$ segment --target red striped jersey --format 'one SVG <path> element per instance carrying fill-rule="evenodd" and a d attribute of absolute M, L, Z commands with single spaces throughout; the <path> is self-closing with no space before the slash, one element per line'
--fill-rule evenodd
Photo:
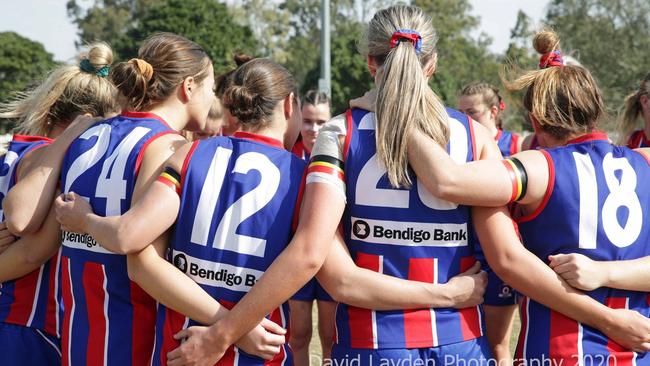
<path fill-rule="evenodd" d="M 638 130 L 633 132 L 628 140 L 627 145 L 627 147 L 634 149 L 637 148 L 643 148 L 650 147 L 650 142 L 646 136 L 645 131 L 643 130 Z"/>
<path fill-rule="evenodd" d="M 302 139 L 298 140 L 292 149 L 292 153 L 298 157 L 306 161 L 309 161 L 310 157 L 310 152 L 305 148 L 304 143 Z"/>
<path fill-rule="evenodd" d="M 218 137 L 195 142 L 187 156 L 181 174 L 181 205 L 169 251 L 170 261 L 223 305 L 230 308 L 246 294 L 289 243 L 293 234 L 292 226 L 299 197 L 305 162 L 284 149 L 282 142 L 265 136 L 237 131 L 233 137 Z M 166 354 L 181 345 L 172 336 L 186 327 L 196 325 L 195 321 L 161 305 L 159 309 L 156 333 L 156 350 L 153 364 L 162 366 L 167 364 Z M 274 365 L 291 364 L 291 351 L 284 345 L 274 360 L 266 361 L 250 355 L 232 346 L 218 365 Z M 288 329 L 288 304 L 284 303 L 269 315 L 269 319 Z"/>
<path fill-rule="evenodd" d="M 529 215 L 517 219 L 520 233 L 527 249 L 544 261 L 551 255 L 561 253 L 580 253 L 594 260 L 605 261 L 634 259 L 650 255 L 650 226 L 646 225 L 650 216 L 650 191 L 644 183 L 650 179 L 649 162 L 640 154 L 626 147 L 613 146 L 605 133 L 594 132 L 569 141 L 566 146 L 543 150 L 549 169 L 549 185 L 545 196 L 539 208 Z M 524 298 L 521 304 L 522 325 L 516 359 L 521 360 L 552 360 L 557 364 L 615 364 L 619 365 L 650 364 L 650 356 L 626 351 L 599 331 L 556 312 L 528 298 Z M 612 308 L 626 308 L 638 311 L 645 316 L 650 316 L 650 306 L 647 293 L 602 287 L 586 293 L 596 300 Z"/>
<path fill-rule="evenodd" d="M 478 255 L 478 244 L 472 228 L 469 208 L 436 198 L 412 176 L 413 186 L 409 189 L 395 189 L 390 186 L 385 169 L 377 157 L 375 141 L 375 118 L 373 113 L 358 109 L 347 112 L 346 138 L 343 150 L 345 170 L 341 173 L 346 188 L 347 206 L 342 220 L 346 243 L 357 266 L 400 278 L 431 283 L 443 283 L 473 265 Z M 388 348 L 427 348 L 475 339 L 483 334 L 482 310 L 480 306 L 460 310 L 449 308 L 431 308 L 415 310 L 375 311 L 339 304 L 336 315 L 336 342 L 346 347 L 375 349 Z M 463 163 L 475 159 L 475 148 L 472 125 L 469 117 L 451 109 L 447 109 L 450 133 L 449 153 L 456 162 Z M 308 172 L 308 183 L 313 170 L 319 162 L 342 166 L 339 157 L 316 155 L 324 149 L 317 147 L 314 151 Z M 317 144 L 327 140 L 327 131 L 321 131 Z"/>
<path fill-rule="evenodd" d="M 58 279 L 56 275 L 59 263 L 59 256 L 55 255 L 38 269 L 18 279 L 0 283 L 0 321 L 39 329 L 53 336 L 58 337 L 58 318 L 59 314 L 58 287 Z M 17 168 L 22 158 L 32 151 L 48 144 L 53 140 L 44 137 L 32 136 L 14 135 L 6 153 L 2 158 L 2 164 L 0 168 L 0 212 L 3 222 L 5 218 L 1 208 L 2 201 L 11 187 L 16 183 L 17 175 Z"/>
<path fill-rule="evenodd" d="M 495 139 L 503 157 L 507 157 L 515 154 L 519 152 L 519 142 L 520 136 L 510 131 L 498 130 L 497 134 L 495 137 Z"/>
<path fill-rule="evenodd" d="M 153 349 L 156 302 L 128 277 L 126 256 L 113 253 L 103 248 L 90 235 L 67 232 L 62 232 L 61 280 L 64 311 L 62 326 L 62 364 L 67 365 L 146 365 L 150 362 Z M 113 118 L 98 122 L 78 137 L 70 146 L 62 164 L 62 184 L 64 192 L 72 191 L 88 199 L 95 213 L 102 216 L 122 215 L 130 206 L 141 160 L 148 145 L 160 136 L 174 132 L 160 117 L 150 113 L 126 112 Z"/>

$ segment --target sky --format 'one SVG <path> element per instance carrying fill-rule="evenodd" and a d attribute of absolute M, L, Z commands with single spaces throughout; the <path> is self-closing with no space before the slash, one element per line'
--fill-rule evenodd
<path fill-rule="evenodd" d="M 66 0 L 0 0 L 0 31 L 14 31 L 25 37 L 43 43 L 46 49 L 59 61 L 68 61 L 74 58 L 77 53 L 74 42 L 77 38 L 77 29 L 67 16 L 66 9 Z M 507 47 L 511 29 L 515 26 L 517 12 L 520 8 L 537 22 L 543 17 L 548 0 L 470 0 L 473 8 L 472 14 L 480 16 L 481 24 L 479 28 L 473 35 L 477 36 L 482 32 L 490 36 L 493 42 L 490 48 L 493 53 L 503 53 Z M 86 0 L 80 2 L 88 4 L 93 2 Z"/>

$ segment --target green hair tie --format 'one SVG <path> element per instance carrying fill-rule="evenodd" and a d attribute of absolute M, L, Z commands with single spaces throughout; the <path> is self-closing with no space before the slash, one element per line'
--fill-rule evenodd
<path fill-rule="evenodd" d="M 88 59 L 82 59 L 79 66 L 82 71 L 89 73 L 94 74 L 101 77 L 107 77 L 109 73 L 110 67 L 109 65 L 103 66 L 102 68 L 98 69 L 95 68 Z"/>

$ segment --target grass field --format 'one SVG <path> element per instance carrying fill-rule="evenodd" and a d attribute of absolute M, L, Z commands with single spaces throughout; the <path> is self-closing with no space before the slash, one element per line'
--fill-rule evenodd
<path fill-rule="evenodd" d="M 322 359 L 321 354 L 321 348 L 320 341 L 318 336 L 316 320 L 318 319 L 317 312 L 317 308 L 315 305 L 312 313 L 313 325 L 313 329 L 312 338 L 309 349 L 310 351 L 310 358 L 311 362 L 310 366 L 318 366 Z M 521 325 L 518 313 L 516 313 L 510 343 L 511 354 L 515 355 L 514 354 L 515 349 L 519 332 Z"/>

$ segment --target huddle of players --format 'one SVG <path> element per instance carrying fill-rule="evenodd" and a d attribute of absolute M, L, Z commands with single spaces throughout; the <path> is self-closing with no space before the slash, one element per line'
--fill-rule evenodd
<path fill-rule="evenodd" d="M 397 5 L 376 12 L 360 45 L 377 90 L 351 102 L 355 108 L 331 119 L 322 95 L 308 92 L 301 106 L 295 81 L 285 68 L 267 59 L 242 60 L 237 69 L 215 81 L 211 61 L 202 48 L 186 38 L 165 32 L 145 39 L 135 59 L 112 66 L 112 53 L 106 44 L 93 44 L 77 65 L 56 68 L 41 85 L 2 107 L 2 117 L 16 119 L 20 125 L 4 156 L 0 177 L 6 231 L 2 230 L 0 262 L 0 346 L 5 364 L 159 364 L 178 365 L 283 364 L 295 362 L 287 342 L 290 328 L 298 329 L 296 364 L 307 364 L 305 340 L 312 297 L 339 302 L 323 306 L 321 324 L 333 324 L 332 361 L 358 360 L 363 365 L 392 361 L 448 362 L 448 357 L 481 362 L 512 362 L 507 347 L 514 308 L 512 293 L 500 278 L 521 293 L 519 303 L 522 326 L 515 358 L 516 362 L 618 363 L 650 363 L 650 311 L 647 279 L 650 229 L 643 224 L 650 192 L 640 184 L 650 173 L 645 128 L 630 135 L 630 148 L 615 146 L 596 125 L 605 115 L 601 92 L 586 68 L 564 63 L 554 32 L 539 31 L 533 43 L 541 55 L 540 68 L 503 82 L 509 90 L 525 90 L 524 103 L 535 132 L 530 151 L 520 152 L 521 138 L 500 128 L 498 115 L 505 107 L 496 89 L 484 83 L 469 84 L 461 93 L 460 112 L 444 106 L 427 84 L 437 67 L 436 36 L 431 19 L 417 7 Z M 638 92 L 628 98 L 625 119 L 628 132 L 640 115 L 650 127 L 647 77 Z M 215 89 L 222 103 L 224 136 L 187 141 L 177 131 L 211 134 L 206 124 L 219 110 Z M 286 302 L 293 295 L 292 316 Z M 20 236 L 13 244 L 9 232 Z M 76 118 L 85 113 L 99 118 Z"/>

